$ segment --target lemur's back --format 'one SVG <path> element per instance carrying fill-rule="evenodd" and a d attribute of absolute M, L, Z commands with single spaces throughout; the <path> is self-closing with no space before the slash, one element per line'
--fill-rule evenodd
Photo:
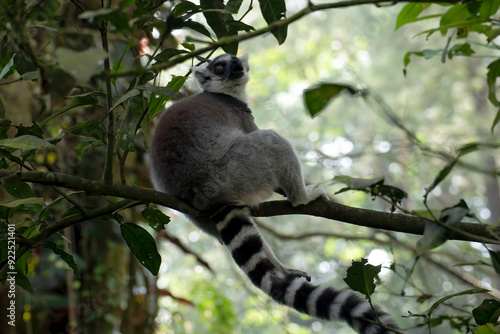
<path fill-rule="evenodd" d="M 246 104 L 230 96 L 205 92 L 177 102 L 164 112 L 156 128 L 151 147 L 153 178 L 156 188 L 189 202 L 194 196 L 193 189 L 211 175 L 225 163 L 222 158 L 237 138 L 258 129 L 254 122 L 252 115 Z"/>

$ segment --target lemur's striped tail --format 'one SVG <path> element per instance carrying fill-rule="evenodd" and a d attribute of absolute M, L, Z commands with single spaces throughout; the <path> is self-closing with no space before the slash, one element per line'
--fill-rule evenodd
<path fill-rule="evenodd" d="M 337 321 L 346 321 L 353 329 L 362 334 L 388 334 L 394 332 L 377 325 L 377 318 L 389 328 L 398 329 L 391 317 L 378 309 L 374 311 L 368 302 L 351 290 L 338 291 L 328 287 L 310 284 L 300 272 L 284 268 L 274 257 L 259 232 L 249 214 L 248 208 L 233 208 L 225 211 L 226 215 L 218 221 L 217 228 L 221 235 L 223 243 L 227 246 L 235 261 L 255 285 L 278 302 L 289 306 L 309 315 L 328 320 Z"/>

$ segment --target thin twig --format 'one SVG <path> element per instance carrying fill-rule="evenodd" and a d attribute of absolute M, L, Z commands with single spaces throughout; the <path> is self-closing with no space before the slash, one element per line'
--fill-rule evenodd
<path fill-rule="evenodd" d="M 106 107 L 108 119 L 107 136 L 107 144 L 106 148 L 104 172 L 103 173 L 102 180 L 104 184 L 113 184 L 113 168 L 115 139 L 115 135 L 114 114 L 112 110 L 112 92 L 111 77 L 105 77 L 106 101 L 107 105 Z M 103 66 L 105 72 L 109 73 L 111 72 L 107 30 L 108 26 L 108 21 L 103 20 L 99 27 L 103 49 L 106 53 L 106 57 Z M 111 1 L 108 0 L 107 4 L 108 8 L 111 6 Z"/>

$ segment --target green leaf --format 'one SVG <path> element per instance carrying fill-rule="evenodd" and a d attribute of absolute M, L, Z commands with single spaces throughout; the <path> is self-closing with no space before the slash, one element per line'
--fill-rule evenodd
<path fill-rule="evenodd" d="M 28 81 L 35 81 L 39 80 L 40 76 L 38 71 L 28 71 L 30 72 L 26 72 L 21 75 L 22 79 Z"/>
<path fill-rule="evenodd" d="M 494 40 L 494 39 L 500 35 L 500 28 L 495 28 L 497 29 L 493 29 L 485 33 L 487 37 L 487 43 L 489 43 Z"/>
<path fill-rule="evenodd" d="M 51 143 L 43 139 L 30 135 L 19 136 L 21 137 L 9 138 L 0 140 L 0 147 L 11 149 L 20 149 L 25 151 L 29 150 L 42 149 L 52 146 Z"/>
<path fill-rule="evenodd" d="M 437 55 L 441 55 L 443 51 L 442 49 L 424 49 L 426 50 L 419 51 L 407 52 L 404 57 L 404 66 L 407 67 L 410 62 L 410 57 L 411 55 L 415 55 L 420 57 L 424 57 L 427 60 L 432 58 Z"/>
<path fill-rule="evenodd" d="M 475 18 L 475 12 L 480 8 L 475 4 L 471 4 L 458 4 L 451 7 L 447 12 L 442 15 L 440 22 L 440 26 L 444 26 L 464 23 L 470 19 Z"/>
<path fill-rule="evenodd" d="M 453 232 L 445 226 L 456 227 L 460 224 L 463 218 L 469 213 L 469 209 L 465 202 L 462 199 L 458 204 L 453 207 L 447 208 L 442 211 L 438 221 L 447 226 L 442 225 L 430 220 L 426 222 L 423 236 L 417 241 L 417 253 L 420 255 L 427 251 L 436 248 L 448 240 L 448 236 Z"/>
<path fill-rule="evenodd" d="M 33 123 L 33 125 L 29 127 L 21 126 L 23 125 L 15 126 L 18 130 L 16 135 L 15 136 L 15 137 L 19 137 L 25 135 L 30 135 L 38 137 L 43 139 L 43 130 L 35 123 Z"/>
<path fill-rule="evenodd" d="M 306 107 L 311 117 L 314 117 L 320 112 L 328 105 L 331 100 L 337 97 L 346 90 L 352 95 L 358 93 L 359 91 L 350 85 L 339 83 L 324 83 L 312 87 L 305 90 L 304 95 L 304 99 Z"/>
<path fill-rule="evenodd" d="M 6 65 L 2 70 L 0 73 L 0 79 L 4 78 L 10 71 L 13 67 L 14 66 L 14 62 L 15 54 L 14 54 Z"/>
<path fill-rule="evenodd" d="M 138 88 L 145 85 L 150 80 L 154 77 L 153 73 L 148 72 L 138 76 L 137 83 L 134 79 L 129 88 L 129 92 L 124 95 L 121 100 L 124 100 L 125 95 L 128 95 L 126 99 L 130 99 L 127 106 L 126 112 L 123 118 L 117 135 L 120 147 L 126 151 L 135 151 L 135 139 L 139 123 L 143 118 L 146 107 L 145 102 L 145 98 Z M 134 84 L 137 87 L 133 88 Z"/>
<path fill-rule="evenodd" d="M 159 231 L 165 228 L 166 227 L 164 226 L 170 222 L 170 218 L 161 211 L 153 208 L 146 207 L 142 212 L 142 215 L 146 220 L 151 228 L 158 232 Z"/>
<path fill-rule="evenodd" d="M 495 251 L 489 250 L 489 254 L 494 268 L 496 273 L 499 274 L 500 274 L 500 251 Z"/>
<path fill-rule="evenodd" d="M 156 61 L 161 62 L 166 62 L 172 58 L 173 57 L 180 54 L 189 53 L 185 50 L 181 50 L 170 48 L 166 48 L 168 49 L 165 49 L 161 52 L 157 54 L 154 58 Z"/>
<path fill-rule="evenodd" d="M 339 176 L 335 176 L 333 180 L 331 180 L 335 183 L 342 183 L 347 185 L 347 187 L 340 190 L 335 194 L 337 194 L 351 190 L 355 190 L 370 193 L 374 196 L 383 196 L 389 198 L 391 202 L 394 206 L 401 203 L 402 199 L 407 198 L 407 193 L 400 189 L 383 183 L 385 182 L 384 178 L 368 179 L 354 178 L 349 176 L 341 175 Z"/>
<path fill-rule="evenodd" d="M 135 39 L 133 38 L 131 38 L 128 43 L 119 59 L 115 62 L 114 62 L 112 67 L 114 73 L 117 73 L 123 68 L 122 63 L 124 57 L 131 47 L 135 45 Z M 114 78 L 113 81 L 116 82 L 116 78 Z"/>
<path fill-rule="evenodd" d="M 500 77 L 500 59 L 497 59 L 489 64 L 487 68 L 488 69 L 487 76 L 488 90 L 489 88 L 488 98 L 493 105 L 499 107 L 500 107 L 500 103 L 497 98 L 496 95 L 496 82 L 498 77 Z"/>
<path fill-rule="evenodd" d="M 472 332 L 475 334 L 496 334 L 500 333 L 500 326 L 496 326 L 493 324 L 489 323 L 482 326 L 477 329 L 472 329 Z"/>
<path fill-rule="evenodd" d="M 98 147 L 103 145 L 106 143 L 102 140 L 84 140 L 80 142 L 75 146 L 75 151 L 77 152 L 79 160 L 81 158 L 85 152 L 89 149 Z"/>
<path fill-rule="evenodd" d="M 484 325 L 488 323 L 497 323 L 500 315 L 500 301 L 493 299 L 485 299 L 480 306 L 479 306 L 472 311 L 475 320 L 478 325 Z"/>
<path fill-rule="evenodd" d="M 34 64 L 33 60 L 29 57 L 23 52 L 19 53 L 16 53 L 14 57 L 14 65 L 16 69 L 17 72 L 21 75 L 26 74 L 24 73 L 32 72 L 37 70 L 37 66 Z"/>
<path fill-rule="evenodd" d="M 413 214 L 425 219 L 430 220 L 431 220 L 435 217 L 440 215 L 441 210 L 413 210 L 412 213 Z"/>
<path fill-rule="evenodd" d="M 225 9 L 233 14 L 237 14 L 238 13 L 243 1 L 244 0 L 229 0 L 226 5 L 225 8 Z"/>
<path fill-rule="evenodd" d="M 475 53 L 475 52 L 471 47 L 469 43 L 466 43 L 462 44 L 456 44 L 451 47 L 448 52 L 448 56 L 450 60 L 451 59 L 456 55 L 461 56 L 469 56 Z"/>
<path fill-rule="evenodd" d="M 5 159 L 6 158 L 1 158 L 0 161 L 0 169 L 7 169 L 9 165 L 8 164 Z"/>
<path fill-rule="evenodd" d="M 86 11 L 82 13 L 78 16 L 78 18 L 83 19 L 93 19 L 101 17 L 109 17 L 115 14 L 119 9 L 117 8 L 102 8 L 97 10 L 91 11 Z"/>
<path fill-rule="evenodd" d="M 42 246 L 51 250 L 57 255 L 72 269 L 76 277 L 80 277 L 80 274 L 77 266 L 72 255 L 71 255 L 65 251 L 57 247 L 55 243 L 51 241 L 45 241 L 42 245 Z"/>
<path fill-rule="evenodd" d="M 423 197 L 427 197 L 430 192 L 440 183 L 444 180 L 454 167 L 460 158 L 469 153 L 475 152 L 481 148 L 496 148 L 500 147 L 500 143 L 489 143 L 474 142 L 468 143 L 463 145 L 457 149 L 457 157 L 446 164 L 446 165 L 439 173 L 436 177 L 432 184 L 427 189 L 426 193 Z"/>
<path fill-rule="evenodd" d="M 0 121 L 0 139 L 4 139 L 7 138 L 7 132 L 10 128 L 11 124 L 11 120 L 7 119 Z"/>
<path fill-rule="evenodd" d="M 14 201 L 0 202 L 0 218 L 7 219 L 16 215 L 26 214 L 30 215 L 39 216 L 43 212 L 45 203 L 42 198 L 29 198 L 25 199 L 21 199 Z"/>
<path fill-rule="evenodd" d="M 231 21 L 226 21 L 226 24 L 234 29 L 238 31 L 242 31 L 249 32 L 253 30 L 256 30 L 251 26 L 246 24 L 240 21 L 237 21 L 233 20 Z"/>
<path fill-rule="evenodd" d="M 34 197 L 36 198 L 26 198 L 13 201 L 10 201 L 0 202 L 0 206 L 11 208 L 15 208 L 24 205 L 28 204 L 29 205 L 38 205 L 45 206 L 45 202 L 42 198 L 38 197 Z"/>
<path fill-rule="evenodd" d="M 7 109 L 6 106 L 5 101 L 3 97 L 3 96 L 0 95 L 0 118 L 5 118 L 5 114 Z M 0 138 L 1 140 L 1 136 Z"/>
<path fill-rule="evenodd" d="M 161 257 L 157 250 L 156 243 L 153 237 L 143 228 L 135 224 L 127 223 L 120 225 L 121 233 L 131 251 L 134 254 L 141 264 L 145 266 L 155 277 L 158 273 L 161 262 Z"/>
<path fill-rule="evenodd" d="M 123 9 L 127 8 L 135 4 L 136 2 L 136 0 L 122 0 L 120 3 L 120 8 Z"/>
<path fill-rule="evenodd" d="M 409 3 L 403 7 L 398 15 L 396 22 L 395 30 L 399 29 L 403 25 L 413 22 L 418 21 L 418 17 L 422 11 L 431 5 L 428 3 Z"/>
<path fill-rule="evenodd" d="M 15 277 L 16 277 L 16 284 L 26 290 L 26 291 L 33 292 L 33 290 L 29 280 L 27 276 L 27 263 L 30 256 L 32 252 L 32 250 L 30 250 L 24 254 L 17 260 L 16 261 L 15 268 L 16 268 L 15 272 L 17 273 Z"/>
<path fill-rule="evenodd" d="M 196 49 L 196 48 L 195 44 L 191 43 L 181 43 L 181 44 L 183 47 L 191 52 L 195 51 Z"/>
<path fill-rule="evenodd" d="M 122 215 L 116 212 L 108 214 L 102 216 L 101 218 L 105 220 L 113 220 L 119 223 L 123 223 L 125 219 L 124 218 Z"/>
<path fill-rule="evenodd" d="M 166 102 L 170 100 L 180 89 L 184 84 L 186 82 L 187 78 L 183 76 L 172 76 L 172 78 L 166 87 L 174 93 L 174 95 L 170 92 L 162 90 L 155 92 L 157 94 L 152 94 L 149 103 L 149 120 L 151 121 L 153 117 L 162 111 Z"/>
<path fill-rule="evenodd" d="M 47 21 L 54 18 L 55 15 L 61 4 L 61 1 L 57 0 L 45 0 L 40 2 L 35 2 L 28 12 L 29 18 L 34 21 L 41 21 L 39 22 Z"/>
<path fill-rule="evenodd" d="M 192 21 L 185 21 L 183 25 L 186 28 L 188 28 L 197 32 L 211 39 L 212 39 L 212 36 L 208 29 L 202 24 L 198 22 Z"/>
<path fill-rule="evenodd" d="M 200 5 L 203 10 L 203 14 L 208 24 L 215 34 L 219 39 L 225 37 L 237 34 L 237 31 L 233 30 L 226 26 L 225 22 L 229 20 L 233 20 L 232 15 L 223 8 L 225 8 L 223 0 L 200 0 Z M 222 46 L 223 50 L 227 53 L 236 55 L 238 48 L 238 42 Z M 220 11 L 224 9 L 224 12 Z"/>
<path fill-rule="evenodd" d="M 189 1 L 183 1 L 179 3 L 172 9 L 171 14 L 172 15 L 176 17 L 178 17 L 188 12 L 198 12 L 201 8 L 201 7 Z"/>
<path fill-rule="evenodd" d="M 260 7 L 262 15 L 267 23 L 269 25 L 275 22 L 286 18 L 286 5 L 285 0 L 259 0 Z M 277 40 L 280 45 L 283 44 L 286 39 L 287 35 L 287 24 L 275 30 L 271 31 Z"/>
<path fill-rule="evenodd" d="M 331 180 L 335 183 L 342 183 L 346 185 L 350 188 L 357 188 L 355 189 L 364 188 L 369 188 L 379 183 L 384 181 L 384 178 L 366 179 L 360 178 L 356 178 L 346 175 L 337 175 Z"/>
<path fill-rule="evenodd" d="M 30 225 L 29 227 L 22 231 L 22 236 L 26 238 L 26 239 L 30 239 L 38 235 L 40 232 L 41 225 L 34 222 L 30 219 L 29 218 L 25 218 L 25 219 L 23 222 L 23 224 L 29 223 Z"/>
<path fill-rule="evenodd" d="M 3 186 L 8 193 L 13 196 L 20 199 L 24 199 L 29 198 L 34 196 L 33 192 L 28 184 L 22 181 L 13 181 L 11 182 L 7 182 L 3 184 Z"/>
<path fill-rule="evenodd" d="M 79 135 L 83 136 L 90 137 L 100 140 L 105 140 L 105 135 L 104 130 L 101 122 L 95 120 L 85 121 L 86 122 L 79 123 L 67 129 L 66 131 L 75 135 Z"/>
<path fill-rule="evenodd" d="M 157 94 L 165 96 L 173 97 L 177 92 L 170 88 L 167 83 L 167 85 L 166 87 L 158 86 L 154 86 L 138 87 L 138 89 L 142 89 L 150 94 Z"/>
<path fill-rule="evenodd" d="M 427 188 L 424 197 L 427 197 L 429 193 L 441 183 L 451 171 L 454 167 L 455 165 L 458 161 L 458 157 L 451 161 L 446 164 L 446 165 L 438 174 L 431 185 Z"/>
<path fill-rule="evenodd" d="M 138 89 L 134 88 L 132 89 L 121 96 L 119 100 L 116 102 L 115 103 L 111 109 L 112 111 L 126 101 L 140 94 L 140 92 Z"/>
<path fill-rule="evenodd" d="M 373 187 L 373 192 L 383 196 L 388 197 L 393 205 L 400 204 L 401 204 L 403 199 L 407 197 L 407 193 L 400 189 L 399 188 L 388 185 L 386 185 L 382 183 L 383 184 L 378 184 Z"/>
<path fill-rule="evenodd" d="M 481 6 L 479 10 L 479 13 L 481 18 L 486 20 L 488 19 L 497 12 L 500 7 L 500 0 L 484 0 L 482 1 L 481 2 Z"/>
<path fill-rule="evenodd" d="M 374 281 L 381 269 L 381 265 L 375 266 L 368 264 L 368 260 L 363 258 L 359 261 L 352 261 L 352 265 L 347 271 L 347 276 L 343 279 L 346 283 L 352 290 L 357 291 L 365 295 L 367 299 L 372 295 L 376 287 Z"/>
<path fill-rule="evenodd" d="M 465 144 L 458 148 L 457 153 L 458 151 L 458 157 L 460 157 L 467 154 L 478 151 L 481 145 L 482 146 L 489 146 L 484 144 L 476 142 L 472 142 L 472 143 Z"/>
<path fill-rule="evenodd" d="M 77 107 L 89 106 L 94 105 L 98 105 L 98 99 L 92 95 L 101 94 L 98 92 L 93 92 L 84 94 L 67 97 L 70 99 L 70 103 L 62 108 L 54 110 L 51 115 L 42 122 L 41 125 L 44 125 L 52 119 L 68 111 Z"/>

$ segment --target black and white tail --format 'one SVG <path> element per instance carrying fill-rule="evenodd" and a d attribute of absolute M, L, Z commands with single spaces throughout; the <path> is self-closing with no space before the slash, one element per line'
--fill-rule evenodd
<path fill-rule="evenodd" d="M 282 266 L 276 259 L 263 239 L 249 214 L 248 208 L 234 208 L 226 209 L 224 214 L 218 214 L 217 228 L 225 245 L 231 253 L 235 261 L 255 285 L 278 302 L 294 308 L 299 311 L 318 318 L 334 321 L 345 321 L 356 331 L 362 334 L 388 334 L 394 332 L 377 324 L 377 319 L 386 326 L 398 330 L 391 317 L 378 309 L 373 310 L 369 303 L 357 294 L 350 290 L 337 291 L 329 287 L 310 284 L 307 278 L 298 271 L 291 270 Z"/>

